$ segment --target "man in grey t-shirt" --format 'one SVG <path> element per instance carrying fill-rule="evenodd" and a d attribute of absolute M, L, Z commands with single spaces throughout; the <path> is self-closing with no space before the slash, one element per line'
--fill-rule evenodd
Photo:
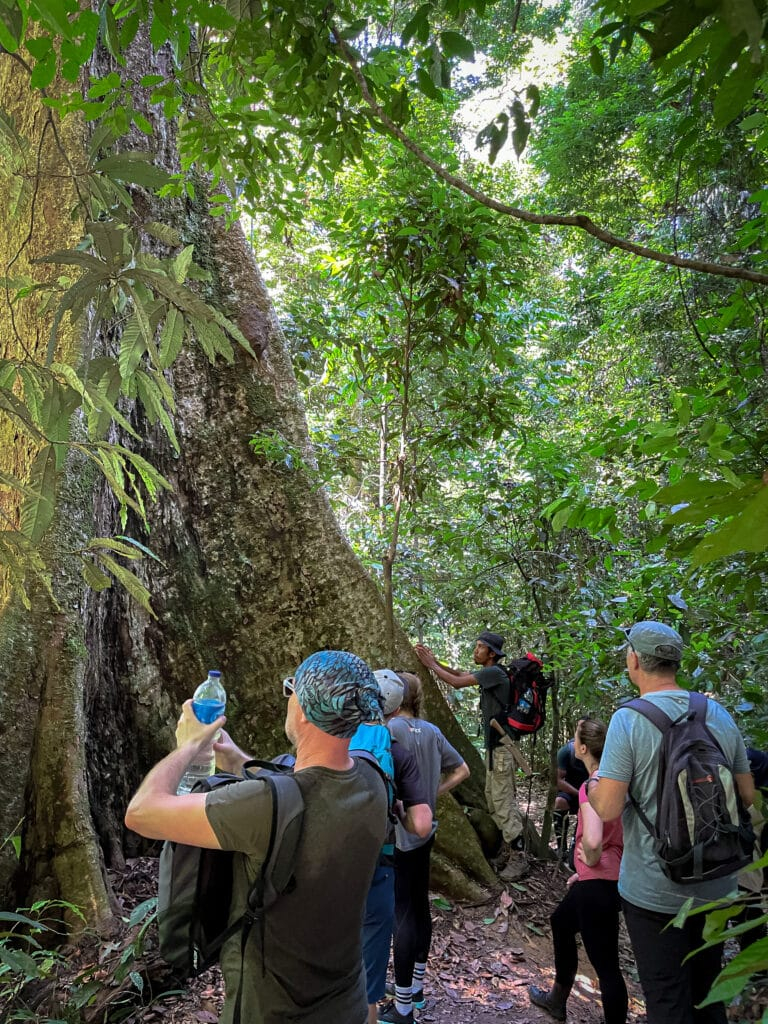
<path fill-rule="evenodd" d="M 361 939 L 364 905 L 387 826 L 387 793 L 379 775 L 369 763 L 349 758 L 349 741 L 361 721 L 381 722 L 380 693 L 372 672 L 362 660 L 347 652 L 321 651 L 307 658 L 282 688 L 288 699 L 285 732 L 296 749 L 295 777 L 305 800 L 303 827 L 294 873 L 294 885 L 264 915 L 264 957 L 253 929 L 242 962 L 239 932 L 223 947 L 221 959 L 227 995 L 221 1024 L 231 1023 L 235 996 L 243 973 L 241 1024 L 366 1024 L 367 1014 Z M 188 765 L 212 742 L 226 720 L 222 716 L 209 726 L 197 721 L 187 701 L 177 728 L 178 748 L 151 770 L 128 806 L 125 823 L 143 836 L 208 848 L 235 851 L 231 919 L 237 919 L 245 908 L 247 892 L 265 858 L 270 835 L 272 810 L 266 784 L 257 779 L 235 783 L 207 794 L 176 795 L 177 786 Z M 227 758 L 223 768 L 236 769 L 247 757 L 227 739 L 216 747 Z"/>
<path fill-rule="evenodd" d="M 736 875 L 696 885 L 679 885 L 666 877 L 653 850 L 653 839 L 626 797 L 629 792 L 651 821 L 655 823 L 661 733 L 647 718 L 628 708 L 619 708 L 610 722 L 597 780 L 587 788 L 590 803 L 603 820 L 613 820 L 623 813 L 624 847 L 618 887 L 645 997 L 648 1024 L 726 1024 L 725 1008 L 722 1002 L 695 1009 L 705 997 L 720 969 L 721 947 L 711 947 L 686 960 L 701 945 L 705 914 L 689 917 L 680 929 L 669 924 L 689 897 L 698 906 L 736 890 Z M 626 661 L 629 678 L 643 696 L 675 720 L 688 709 L 689 694 L 675 682 L 683 651 L 682 637 L 672 628 L 659 622 L 646 621 L 635 624 L 627 635 Z M 716 701 L 708 701 L 706 723 L 727 758 L 745 806 L 752 804 L 754 789 L 743 741 L 730 715 Z"/>

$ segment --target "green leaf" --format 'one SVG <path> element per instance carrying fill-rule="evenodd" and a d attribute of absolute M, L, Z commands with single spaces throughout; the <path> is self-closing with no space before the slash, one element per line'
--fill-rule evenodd
<path fill-rule="evenodd" d="M 35 263 L 48 263 L 78 266 L 90 271 L 97 277 L 109 278 L 109 269 L 103 261 L 89 253 L 77 250 L 62 250 L 46 254 L 31 261 Z"/>
<path fill-rule="evenodd" d="M 742 53 L 735 68 L 725 77 L 717 90 L 713 106 L 714 124 L 716 128 L 722 129 L 741 114 L 754 93 L 757 67 L 751 63 L 747 54 Z"/>
<path fill-rule="evenodd" d="M 30 80 L 30 84 L 33 89 L 46 89 L 54 79 L 56 71 L 56 53 L 52 51 L 40 60 L 36 61 Z"/>
<path fill-rule="evenodd" d="M 95 81 L 88 89 L 87 96 L 91 99 L 96 99 L 101 97 L 112 91 L 120 88 L 121 84 L 121 78 L 116 72 L 112 72 L 103 78 Z"/>
<path fill-rule="evenodd" d="M 589 60 L 590 66 L 594 74 L 602 78 L 604 72 L 605 64 L 602 54 L 597 46 L 592 45 L 589 54 Z"/>
<path fill-rule="evenodd" d="M 9 53 L 17 53 L 25 34 L 27 17 L 26 4 L 22 7 L 16 3 L 7 4 L 3 2 L 0 6 L 0 45 Z"/>
<path fill-rule="evenodd" d="M 111 578 L 104 573 L 90 560 L 84 559 L 82 563 L 81 574 L 86 584 L 92 589 L 97 592 L 109 588 L 112 584 Z"/>
<path fill-rule="evenodd" d="M 15 912 L 7 911 L 0 911 L 0 921 L 23 924 L 35 931 L 48 931 L 52 930 L 48 926 L 41 922 Z"/>
<path fill-rule="evenodd" d="M 526 90 L 526 98 L 528 101 L 528 111 L 529 117 L 534 118 L 537 114 L 540 108 L 541 100 L 541 94 L 539 88 L 534 84 L 530 84 Z"/>
<path fill-rule="evenodd" d="M 418 67 L 416 74 L 417 87 L 426 97 L 442 103 L 442 92 L 436 87 L 429 74 L 423 67 Z"/>
<path fill-rule="evenodd" d="M 677 483 L 661 488 L 652 495 L 652 499 L 659 504 L 674 505 L 684 502 L 691 502 L 701 498 L 714 497 L 731 493 L 734 489 L 732 485 L 720 480 L 709 480 L 701 479 L 697 474 L 687 473 Z"/>
<path fill-rule="evenodd" d="M 159 349 L 159 366 L 163 369 L 167 368 L 174 362 L 182 348 L 184 333 L 184 318 L 175 306 L 169 306 L 161 334 Z"/>
<path fill-rule="evenodd" d="M 401 37 L 403 44 L 406 45 L 415 36 L 421 43 L 426 43 L 429 33 L 429 15 L 432 10 L 432 3 L 423 3 L 402 30 Z"/>
<path fill-rule="evenodd" d="M 459 33 L 452 31 L 445 31 L 440 33 L 440 40 L 442 49 L 446 56 L 451 57 L 456 57 L 468 62 L 473 62 L 475 58 L 475 52 L 472 43 Z"/>
<path fill-rule="evenodd" d="M 138 319 L 134 310 L 125 325 L 120 339 L 119 364 L 122 380 L 128 380 L 133 376 L 147 348 L 146 339 Z"/>
<path fill-rule="evenodd" d="M 752 943 L 745 949 L 736 955 L 726 966 L 717 977 L 712 988 L 703 1002 L 698 1005 L 703 1006 L 722 1001 L 730 1002 L 733 997 L 743 991 L 747 979 L 752 975 L 764 969 L 765 965 L 768 960 L 768 938 L 764 937 Z"/>
<path fill-rule="evenodd" d="M 151 606 L 149 592 L 134 574 L 126 568 L 120 565 L 108 555 L 98 552 L 97 557 L 104 566 L 126 590 L 153 618 L 157 618 Z"/>
<path fill-rule="evenodd" d="M 173 275 L 175 279 L 179 284 L 183 284 L 187 277 L 192 262 L 194 251 L 194 245 L 188 245 L 182 251 L 173 261 Z"/>
<path fill-rule="evenodd" d="M 453 908 L 452 904 L 449 901 L 442 897 L 437 897 L 430 900 L 434 907 L 444 910 L 452 910 Z"/>
<path fill-rule="evenodd" d="M 129 182 L 143 186 L 151 190 L 159 189 L 170 182 L 171 177 L 164 169 L 153 164 L 151 154 L 133 151 L 125 153 L 113 155 L 96 162 L 93 169 L 119 181 Z"/>
<path fill-rule="evenodd" d="M 100 384 L 99 386 L 86 385 L 85 390 L 88 397 L 95 409 L 108 414 L 111 418 L 136 439 L 140 441 L 140 436 L 127 420 L 117 409 L 113 403 L 109 400 Z"/>
<path fill-rule="evenodd" d="M 135 906 L 130 914 L 129 923 L 130 927 L 135 927 L 143 922 L 147 916 L 154 912 L 157 906 L 157 897 L 152 897 Z"/>
<path fill-rule="evenodd" d="M 20 530 L 34 545 L 38 545 L 53 519 L 56 476 L 56 458 L 53 445 L 48 444 L 39 450 L 32 464 L 29 476 L 29 485 L 37 491 L 37 496 L 26 495 L 21 507 L 20 518 Z"/>
<path fill-rule="evenodd" d="M 109 549 L 130 559 L 139 559 L 142 557 L 140 552 L 127 544 L 113 538 L 99 537 L 88 540 L 87 549 L 97 551 L 103 549 Z"/>
<path fill-rule="evenodd" d="M 704 537 L 691 554 L 691 564 L 695 566 L 703 565 L 722 557 L 744 551 L 761 552 L 768 549 L 768 486 L 763 486 L 758 493 L 739 514 L 733 517 L 726 525 Z"/>
<path fill-rule="evenodd" d="M 25 979 L 35 979 L 41 977 L 42 973 L 34 959 L 27 954 L 20 950 L 12 949 L 6 944 L 0 942 L 0 963 L 6 964 L 10 970 Z"/>

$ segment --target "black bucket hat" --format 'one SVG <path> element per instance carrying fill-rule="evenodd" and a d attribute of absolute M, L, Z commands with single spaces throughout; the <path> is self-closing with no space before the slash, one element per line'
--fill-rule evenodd
<path fill-rule="evenodd" d="M 503 651 L 504 637 L 498 634 L 488 631 L 484 631 L 477 637 L 477 641 L 484 644 L 494 653 L 498 656 L 505 656 L 505 652 Z"/>

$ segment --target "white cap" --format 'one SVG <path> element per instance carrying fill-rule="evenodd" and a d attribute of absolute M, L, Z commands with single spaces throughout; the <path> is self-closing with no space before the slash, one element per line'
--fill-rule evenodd
<path fill-rule="evenodd" d="M 374 673 L 383 701 L 383 714 L 387 717 L 400 707 L 404 696 L 404 684 L 392 669 L 385 668 L 374 671 Z"/>

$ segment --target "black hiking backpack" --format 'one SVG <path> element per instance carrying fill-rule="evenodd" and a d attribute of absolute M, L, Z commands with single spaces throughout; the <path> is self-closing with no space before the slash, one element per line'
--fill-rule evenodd
<path fill-rule="evenodd" d="M 264 780 L 270 788 L 272 797 L 272 824 L 267 855 L 261 870 L 249 891 L 245 913 L 230 924 L 234 853 L 230 851 L 207 849 L 165 841 L 160 857 L 158 897 L 158 925 L 160 952 L 164 959 L 185 977 L 194 977 L 217 961 L 222 945 L 239 930 L 242 934 L 241 948 L 243 953 L 253 925 L 258 924 L 263 958 L 264 913 L 290 886 L 303 823 L 304 801 L 298 784 L 293 777 L 291 768 L 269 762 L 248 761 L 241 776 L 220 773 L 196 784 L 193 791 L 206 793 L 227 785 L 253 778 Z"/>
<path fill-rule="evenodd" d="M 666 876 L 680 885 L 696 884 L 736 873 L 751 862 L 755 838 L 750 818 L 741 800 L 731 768 L 716 738 L 706 725 L 707 699 L 702 693 L 691 692 L 688 710 L 673 720 L 652 702 L 637 698 L 621 705 L 643 715 L 662 733 L 657 784 L 657 814 L 655 827 L 630 793 L 631 803 L 654 841 L 654 851 Z"/>
<path fill-rule="evenodd" d="M 510 683 L 510 702 L 505 709 L 502 722 L 506 732 L 515 739 L 534 734 L 544 725 L 546 708 L 546 694 L 552 682 L 544 676 L 542 661 L 529 651 L 525 656 L 500 667 L 507 673 Z"/>

